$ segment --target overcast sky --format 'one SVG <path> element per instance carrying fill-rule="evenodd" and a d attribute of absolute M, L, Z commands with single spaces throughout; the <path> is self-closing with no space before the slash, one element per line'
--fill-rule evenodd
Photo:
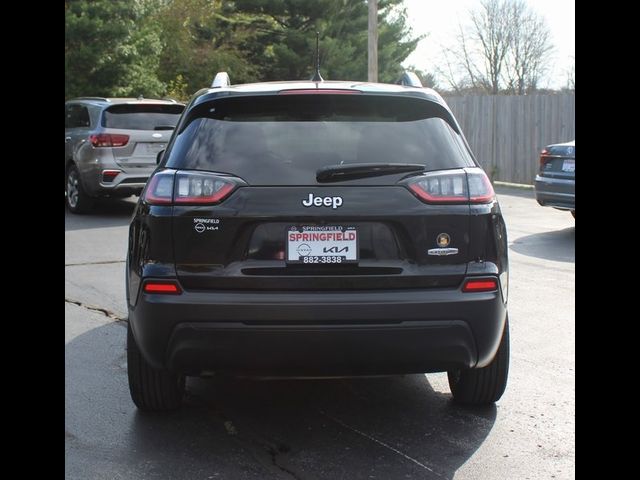
<path fill-rule="evenodd" d="M 441 44 L 450 45 L 459 21 L 466 22 L 469 9 L 479 6 L 480 0 L 404 0 L 407 8 L 409 23 L 416 35 L 429 34 L 420 43 L 412 55 L 404 62 L 405 66 L 412 66 L 433 74 L 436 68 Z M 551 58 L 553 66 L 547 78 L 540 83 L 539 87 L 560 88 L 566 85 L 567 73 L 573 61 L 571 57 L 575 57 L 575 2 L 571 0 L 527 0 L 528 4 L 547 21 L 555 48 Z"/>

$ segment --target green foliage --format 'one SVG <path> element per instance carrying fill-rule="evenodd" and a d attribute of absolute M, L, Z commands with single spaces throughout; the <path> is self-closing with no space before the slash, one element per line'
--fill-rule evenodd
<path fill-rule="evenodd" d="M 188 88 L 187 84 L 182 75 L 178 74 L 176 78 L 168 82 L 167 93 L 167 97 L 183 102 L 185 102 L 189 99 Z"/>
<path fill-rule="evenodd" d="M 67 0 L 65 4 L 65 97 L 88 95 L 160 97 L 166 95 L 183 101 L 200 88 L 209 86 L 217 71 L 228 71 L 233 83 L 245 83 L 257 81 L 309 79 L 313 72 L 315 49 L 315 32 L 320 31 L 320 50 L 321 72 L 325 79 L 367 80 L 367 2 L 362 0 L 237 0 L 233 2 L 222 0 Z M 419 38 L 412 38 L 401 0 L 379 0 L 379 80 L 385 82 L 395 82 L 402 72 L 401 64 L 415 48 Z"/>
<path fill-rule="evenodd" d="M 157 80 L 157 56 L 161 50 L 158 29 L 143 21 L 147 12 L 148 2 L 121 0 L 70 0 L 65 2 L 65 98 L 80 95 L 118 95 L 141 94 L 149 96 L 157 95 L 165 87 Z"/>
<path fill-rule="evenodd" d="M 262 80 L 296 80 L 311 78 L 314 69 L 315 32 L 320 31 L 320 53 L 321 73 L 325 79 L 341 80 L 345 79 L 367 81 L 368 6 L 364 0 L 236 0 L 237 9 L 255 14 L 262 23 L 256 30 L 258 40 L 262 47 L 262 54 L 255 57 Z M 395 82 L 403 72 L 401 64 L 415 48 L 420 38 L 411 38 L 409 28 L 406 22 L 406 13 L 401 0 L 380 0 L 378 48 L 379 80 L 385 82 Z"/>

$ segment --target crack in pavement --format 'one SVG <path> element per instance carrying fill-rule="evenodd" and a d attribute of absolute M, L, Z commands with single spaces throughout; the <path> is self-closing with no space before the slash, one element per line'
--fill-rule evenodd
<path fill-rule="evenodd" d="M 90 265 L 101 265 L 110 264 L 125 263 L 125 260 L 111 260 L 107 261 L 87 262 L 79 263 L 75 263 L 65 264 L 65 267 L 81 266 Z"/>
<path fill-rule="evenodd" d="M 395 448 L 363 432 L 358 429 L 347 424 L 336 418 L 335 418 L 323 411 L 319 411 L 320 414 L 345 428 L 366 438 L 371 441 L 372 441 L 381 446 L 386 448 L 403 457 L 407 460 L 440 477 L 448 480 L 447 478 L 426 465 Z"/>
<path fill-rule="evenodd" d="M 107 309 L 91 305 L 87 305 L 82 303 L 82 302 L 66 298 L 65 299 L 65 303 L 73 304 L 79 306 L 88 310 L 95 311 L 101 313 L 107 317 L 110 318 L 116 322 L 127 322 L 127 318 L 122 318 L 113 312 Z"/>

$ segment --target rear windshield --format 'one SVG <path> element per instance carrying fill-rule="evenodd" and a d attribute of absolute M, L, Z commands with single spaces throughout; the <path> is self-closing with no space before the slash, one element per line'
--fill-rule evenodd
<path fill-rule="evenodd" d="M 122 104 L 112 106 L 105 110 L 102 121 L 102 126 L 108 128 L 139 130 L 160 130 L 175 126 L 184 108 L 182 105 L 146 104 Z"/>
<path fill-rule="evenodd" d="M 259 97 L 240 97 L 221 99 L 198 106 L 189 115 L 171 150 L 166 167 L 213 171 L 238 176 L 252 185 L 303 185 L 316 184 L 316 171 L 323 166 L 357 163 L 423 163 L 428 171 L 473 166 L 473 161 L 453 127 L 449 114 L 444 108 L 432 102 L 417 99 L 354 94 L 350 95 L 274 95 Z M 364 179 L 355 183 L 384 184 L 395 181 L 393 176 Z"/>

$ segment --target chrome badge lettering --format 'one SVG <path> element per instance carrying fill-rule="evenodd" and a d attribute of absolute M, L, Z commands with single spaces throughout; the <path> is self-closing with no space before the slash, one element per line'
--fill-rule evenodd
<path fill-rule="evenodd" d="M 302 201 L 303 206 L 307 207 L 316 206 L 320 207 L 321 206 L 330 207 L 333 209 L 340 207 L 343 203 L 343 199 L 337 196 L 331 197 L 314 197 L 313 193 L 309 193 L 308 199 Z"/>
<path fill-rule="evenodd" d="M 458 254 L 458 248 L 436 248 L 432 249 L 428 249 L 428 255 L 440 256 L 453 255 Z"/>

